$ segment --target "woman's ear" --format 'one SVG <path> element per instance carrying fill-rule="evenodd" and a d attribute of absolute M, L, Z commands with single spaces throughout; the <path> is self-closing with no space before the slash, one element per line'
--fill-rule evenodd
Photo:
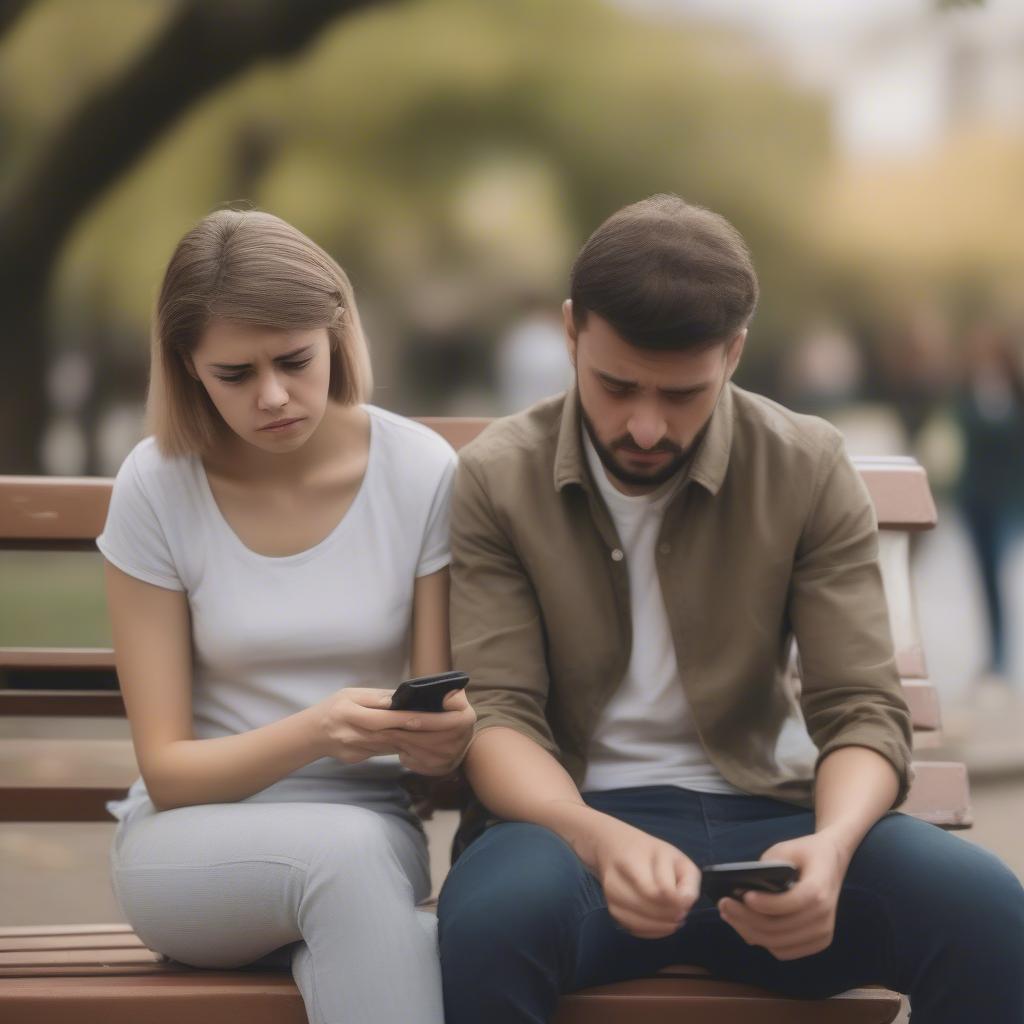
<path fill-rule="evenodd" d="M 195 367 L 193 359 L 190 353 L 182 353 L 181 358 L 186 371 L 195 381 L 201 381 Z"/>

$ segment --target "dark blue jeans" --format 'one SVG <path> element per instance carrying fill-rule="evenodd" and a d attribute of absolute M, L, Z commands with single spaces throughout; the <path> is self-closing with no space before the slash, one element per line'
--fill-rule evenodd
<path fill-rule="evenodd" d="M 746 982 L 795 996 L 821 998 L 864 984 L 879 984 L 910 995 L 914 1024 L 1024 1024 L 1024 888 L 995 856 L 937 828 L 897 812 L 884 817 L 868 833 L 851 862 L 839 900 L 834 941 L 826 951 L 799 960 L 780 962 L 762 948 L 748 946 L 720 917 L 716 908 L 702 898 L 677 934 L 657 941 L 635 938 L 618 927 L 608 913 L 599 883 L 583 866 L 567 844 L 546 828 L 522 823 L 497 823 L 472 843 L 455 864 L 440 896 L 439 923 L 447 1024 L 539 1024 L 550 1020 L 562 992 L 644 975 L 672 963 L 702 964 L 720 978 Z M 757 797 L 704 795 L 666 785 L 587 794 L 587 803 L 678 847 L 698 865 L 756 859 L 772 844 L 814 832 L 813 814 L 792 805 Z"/>

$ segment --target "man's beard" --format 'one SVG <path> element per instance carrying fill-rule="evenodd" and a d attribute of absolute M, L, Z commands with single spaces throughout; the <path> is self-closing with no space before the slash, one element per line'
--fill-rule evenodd
<path fill-rule="evenodd" d="M 610 475 L 628 486 L 655 489 L 669 480 L 687 464 L 693 452 L 696 442 L 684 448 L 665 438 L 650 449 L 641 449 L 627 433 L 605 445 L 598 437 L 592 422 L 580 403 L 581 418 L 591 442 L 603 466 Z M 628 470 L 619 463 L 614 454 L 616 450 L 647 454 L 665 452 L 673 456 L 664 466 L 649 473 L 639 473 Z"/>

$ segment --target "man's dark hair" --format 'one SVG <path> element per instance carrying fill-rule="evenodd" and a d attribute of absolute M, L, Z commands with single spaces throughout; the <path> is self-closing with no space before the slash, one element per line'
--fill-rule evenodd
<path fill-rule="evenodd" d="M 638 347 L 664 350 L 703 349 L 729 340 L 748 323 L 758 300 L 758 283 L 749 252 L 737 230 L 720 215 L 670 194 L 660 194 L 627 206 L 608 218 L 588 239 L 573 264 L 569 286 L 576 331 L 582 330 L 590 313 L 603 317 L 623 339 Z"/>

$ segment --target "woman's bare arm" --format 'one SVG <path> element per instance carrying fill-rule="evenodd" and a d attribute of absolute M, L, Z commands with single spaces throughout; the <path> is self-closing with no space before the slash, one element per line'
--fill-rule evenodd
<path fill-rule="evenodd" d="M 476 717 L 463 691 L 449 693 L 444 702 L 445 711 L 438 713 L 422 713 L 416 716 L 414 729 L 405 729 L 394 735 L 402 764 L 414 772 L 430 775 L 445 775 L 455 770 L 461 762 L 471 739 Z M 451 666 L 449 630 L 449 570 L 445 568 L 415 581 L 410 656 L 410 669 L 413 677 L 446 672 Z"/>
<path fill-rule="evenodd" d="M 118 675 L 132 731 L 136 756 L 151 799 L 160 810 L 192 804 L 235 801 L 250 796 L 324 755 L 351 763 L 379 753 L 395 753 L 399 749 L 388 733 L 396 733 L 412 717 L 408 713 L 385 711 L 388 691 L 347 688 L 326 701 L 265 726 L 227 737 L 199 740 L 193 738 L 191 699 L 192 663 L 190 614 L 185 594 L 150 585 L 122 572 L 108 562 L 105 568 L 108 601 Z"/>

